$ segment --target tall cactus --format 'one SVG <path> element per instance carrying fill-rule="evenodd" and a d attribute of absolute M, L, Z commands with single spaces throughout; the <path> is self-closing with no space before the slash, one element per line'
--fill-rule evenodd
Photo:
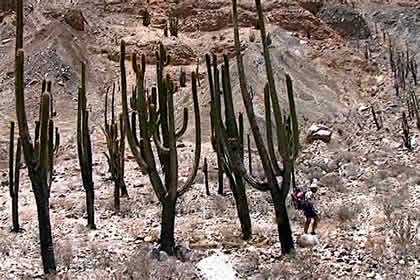
<path fill-rule="evenodd" d="M 24 156 L 37 206 L 41 254 L 44 272 L 49 273 L 56 271 L 56 267 L 49 210 L 48 177 L 48 134 L 49 112 L 50 97 L 48 92 L 44 91 L 42 97 L 42 111 L 40 125 L 40 130 L 39 153 L 35 153 L 35 146 L 32 142 L 29 132 L 25 108 L 24 93 L 24 61 L 23 40 L 23 0 L 17 0 L 16 10 L 17 12 L 16 37 L 15 81 L 16 114 L 19 128 L 19 134 L 23 148 Z"/>
<path fill-rule="evenodd" d="M 94 184 L 92 176 L 92 151 L 90 135 L 88 124 L 89 113 L 86 109 L 87 102 L 86 93 L 85 63 L 81 64 L 82 71 L 81 86 L 78 90 L 78 102 L 77 125 L 77 148 L 83 184 L 86 194 L 86 205 L 88 217 L 88 222 L 87 226 L 91 229 L 96 229 L 94 214 Z"/>
<path fill-rule="evenodd" d="M 260 0 L 255 0 L 258 16 L 258 25 L 261 33 L 268 85 L 268 92 L 264 95 L 269 95 L 272 105 L 265 111 L 270 112 L 273 108 L 276 131 L 278 151 L 282 158 L 283 166 L 279 173 L 283 178 L 281 185 L 276 178 L 276 166 L 277 161 L 276 156 L 273 152 L 269 152 L 264 144 L 260 130 L 257 124 L 251 96 L 248 90 L 241 51 L 238 22 L 237 7 L 237 0 L 232 0 L 234 34 L 235 48 L 241 93 L 245 106 L 249 122 L 263 167 L 265 175 L 265 181 L 262 182 L 257 180 L 248 174 L 241 161 L 233 152 L 229 152 L 231 159 L 236 163 L 232 165 L 243 175 L 245 180 L 252 186 L 262 191 L 269 191 L 272 197 L 273 201 L 280 242 L 282 247 L 282 253 L 289 253 L 294 251 L 294 246 L 291 228 L 289 220 L 285 201 L 291 185 L 291 175 L 299 149 L 299 135 L 297 119 L 293 93 L 292 81 L 289 75 L 286 74 L 287 95 L 288 95 L 291 126 L 289 129 L 282 115 L 277 95 L 271 63 L 269 50 L 268 46 L 269 44 L 265 30 L 263 10 Z M 266 106 L 269 106 L 268 101 L 266 97 Z M 227 146 L 227 140 L 224 138 L 225 145 Z"/>
<path fill-rule="evenodd" d="M 222 148 L 221 143 L 216 132 L 216 112 L 212 105 L 210 111 L 211 135 L 211 141 L 213 149 L 216 153 L 217 166 L 218 174 L 218 194 L 223 196 L 224 192 L 224 181 L 223 179 L 224 171 L 222 155 L 223 151 Z M 208 68 L 209 81 L 211 84 L 210 89 L 215 88 L 216 91 L 220 91 L 220 81 L 217 67 L 213 67 L 214 73 L 211 72 L 211 69 Z M 211 105 L 215 102 L 213 93 L 211 95 Z M 209 67 L 209 64 L 206 65 Z"/>
<path fill-rule="evenodd" d="M 136 74 L 136 109 L 139 121 L 140 136 L 139 145 L 136 144 L 133 127 L 130 122 L 127 98 L 127 86 L 125 62 L 125 42 L 122 40 L 120 53 L 121 83 L 123 117 L 129 146 L 136 161 L 144 173 L 148 174 L 153 188 L 162 206 L 162 215 L 160 241 L 160 249 L 171 255 L 177 255 L 174 236 L 175 224 L 175 208 L 177 199 L 189 190 L 195 179 L 198 169 L 201 150 L 200 117 L 195 73 L 192 73 L 192 92 L 195 120 L 195 152 L 193 166 L 190 174 L 185 183 L 180 188 L 178 180 L 178 153 L 176 143 L 177 139 L 181 135 L 176 131 L 175 122 L 174 95 L 175 87 L 173 82 L 168 75 L 164 78 L 164 67 L 170 62 L 164 47 L 160 44 L 160 50 L 156 53 L 157 59 L 157 89 L 158 98 L 151 98 L 150 102 L 146 97 L 144 82 L 146 67 L 144 54 L 142 58 L 141 65 L 137 65 L 136 55 L 133 55 L 133 69 Z M 160 161 L 163 171 L 163 179 L 159 176 L 156 158 Z M 152 140 L 157 148 L 158 156 L 157 158 L 152 149 Z M 152 87 L 152 97 L 156 89 Z"/>
<path fill-rule="evenodd" d="M 15 122 L 11 122 L 10 130 L 9 163 L 9 189 L 10 195 L 12 202 L 12 221 L 13 225 L 12 228 L 12 232 L 19 232 L 20 230 L 18 210 L 19 184 L 20 173 L 21 153 L 21 141 L 19 137 L 18 139 L 16 153 L 16 158 L 14 158 L 14 138 Z"/>
<path fill-rule="evenodd" d="M 115 87 L 114 85 L 111 94 L 111 119 L 108 123 L 108 91 L 105 96 L 105 123 L 104 134 L 106 138 L 108 154 L 105 153 L 111 174 L 112 181 L 114 182 L 114 207 L 116 212 L 120 212 L 120 196 L 128 197 L 127 188 L 124 179 L 124 166 L 125 162 L 124 158 L 125 152 L 125 129 L 122 116 L 120 113 L 119 125 L 115 118 L 114 97 L 115 91 Z M 133 131 L 136 131 L 136 121 L 135 114 L 132 114 Z M 138 143 L 137 137 L 135 140 L 136 144 Z"/>
<path fill-rule="evenodd" d="M 240 139 L 243 137 L 243 125 L 238 125 L 236 121 L 232 96 L 232 90 L 230 82 L 229 65 L 228 58 L 224 54 L 224 64 L 222 68 L 222 83 L 225 111 L 225 124 L 222 123 L 221 109 L 220 90 L 218 83 L 213 81 L 218 80 L 219 72 L 217 65 L 217 58 L 213 55 L 213 66 L 214 80 L 212 74 L 210 56 L 206 54 L 206 60 L 209 79 L 210 91 L 212 96 L 211 111 L 213 112 L 215 132 L 216 145 L 220 146 L 221 156 L 225 173 L 229 179 L 230 185 L 237 208 L 237 210 L 242 229 L 243 239 L 250 239 L 252 234 L 250 217 L 244 182 L 242 177 L 232 165 L 236 163 L 230 159 L 231 157 L 228 149 L 236 153 L 243 165 L 243 140 Z M 229 143 L 222 143 L 225 137 Z"/>

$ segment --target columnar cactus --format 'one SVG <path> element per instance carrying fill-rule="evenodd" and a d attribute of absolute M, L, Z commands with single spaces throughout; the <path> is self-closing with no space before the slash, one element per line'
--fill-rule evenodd
<path fill-rule="evenodd" d="M 402 115 L 402 130 L 403 134 L 402 136 L 404 145 L 407 149 L 411 151 L 412 149 L 411 143 L 410 132 L 407 118 L 405 112 L 403 112 Z"/>
<path fill-rule="evenodd" d="M 77 148 L 83 184 L 86 194 L 86 203 L 88 218 L 88 222 L 87 226 L 91 229 L 96 229 L 94 214 L 94 184 L 92 176 L 92 151 L 90 135 L 88 123 L 89 114 L 86 108 L 87 104 L 86 91 L 86 78 L 85 63 L 81 64 L 82 69 L 81 86 L 78 90 L 78 102 L 77 125 Z"/>
<path fill-rule="evenodd" d="M 241 225 L 244 240 L 250 239 L 252 234 L 250 217 L 244 182 L 242 177 L 232 165 L 236 163 L 230 159 L 230 151 L 235 152 L 243 165 L 243 140 L 240 139 L 243 137 L 243 124 L 238 127 L 235 117 L 234 107 L 232 97 L 232 90 L 230 80 L 228 56 L 224 55 L 224 64 L 221 71 L 222 77 L 222 91 L 219 87 L 219 83 L 214 82 L 218 79 L 219 73 L 217 66 L 217 58 L 213 55 L 213 66 L 214 80 L 211 68 L 210 56 L 206 54 L 206 60 L 208 72 L 210 89 L 212 97 L 211 109 L 213 113 L 215 130 L 216 145 L 220 145 L 221 149 L 224 170 L 229 180 L 233 195 L 237 206 L 237 210 Z M 222 123 L 220 92 L 223 92 L 225 111 L 225 124 Z M 225 137 L 229 143 L 222 143 Z"/>
<path fill-rule="evenodd" d="M 156 54 L 157 58 L 157 88 L 152 88 L 152 97 L 147 99 L 144 81 L 146 67 L 144 54 L 141 60 L 141 65 L 137 64 L 136 56 L 132 55 L 133 69 L 136 74 L 136 110 L 138 117 L 140 134 L 138 146 L 134 138 L 135 133 L 130 122 L 127 98 L 127 86 L 125 60 L 125 42 L 122 40 L 120 55 L 122 104 L 124 123 L 129 146 L 137 163 L 144 173 L 148 174 L 153 188 L 162 206 L 162 218 L 160 240 L 160 249 L 171 255 L 177 255 L 174 236 L 175 222 L 175 208 L 177 199 L 189 190 L 195 179 L 198 169 L 201 150 L 200 117 L 195 73 L 192 73 L 192 95 L 194 107 L 195 123 L 195 152 L 193 166 L 190 174 L 185 183 L 179 188 L 178 175 L 178 154 L 176 141 L 183 134 L 176 131 L 175 122 L 174 95 L 176 89 L 173 82 L 168 75 L 164 76 L 164 67 L 170 63 L 164 47 L 160 43 L 159 50 Z M 156 159 L 160 161 L 163 171 L 163 179 L 159 175 Z M 157 148 L 158 156 L 156 157 L 152 148 L 152 140 Z"/>
<path fill-rule="evenodd" d="M 18 139 L 16 153 L 16 158 L 14 158 L 14 135 L 15 123 L 11 122 L 10 130 L 9 161 L 9 189 L 10 195 L 12 202 L 12 221 L 13 225 L 12 228 L 12 232 L 19 232 L 20 230 L 18 210 L 19 182 L 20 176 L 21 149 L 21 141 L 19 137 Z"/>
<path fill-rule="evenodd" d="M 179 21 L 178 17 L 174 17 L 172 15 L 169 19 L 169 29 L 171 36 L 178 37 L 179 25 Z"/>
<path fill-rule="evenodd" d="M 270 108 L 266 108 L 266 112 L 273 108 L 277 139 L 278 152 L 282 158 L 283 164 L 280 174 L 283 178 L 281 184 L 277 181 L 276 167 L 274 167 L 277 161 L 276 155 L 268 151 L 264 144 L 260 130 L 257 123 L 253 107 L 251 95 L 248 90 L 242 58 L 239 34 L 237 7 L 237 0 L 232 0 L 235 49 L 240 82 L 240 87 L 249 122 L 263 167 L 266 179 L 262 182 L 251 176 L 247 172 L 239 158 L 235 157 L 235 153 L 229 151 L 229 155 L 234 162 L 233 165 L 249 184 L 255 188 L 262 191 L 269 191 L 273 200 L 279 236 L 282 248 L 282 253 L 289 253 L 294 251 L 294 246 L 291 228 L 289 220 L 285 201 L 291 185 L 291 175 L 299 149 L 299 133 L 293 93 L 292 81 L 289 75 L 286 74 L 287 95 L 289 100 L 290 122 L 290 128 L 288 129 L 287 123 L 283 118 L 278 99 L 274 79 L 270 58 L 268 37 L 265 30 L 263 10 L 260 0 L 255 0 L 258 17 L 258 25 L 260 30 L 268 84 L 268 95 L 272 104 Z M 224 145 L 228 146 L 228 140 L 224 139 Z M 266 107 L 268 104 L 268 98 L 266 98 Z"/>
<path fill-rule="evenodd" d="M 15 71 L 15 86 L 16 114 L 19 130 L 19 136 L 21 140 L 24 156 L 37 206 L 41 253 L 43 268 L 45 273 L 55 272 L 56 268 L 51 226 L 49 211 L 49 196 L 48 191 L 49 187 L 48 180 L 48 130 L 49 118 L 50 96 L 48 91 L 44 91 L 42 95 L 41 107 L 42 109 L 40 121 L 40 134 L 39 149 L 36 153 L 35 146 L 32 142 L 29 132 L 25 108 L 24 93 L 24 61 L 23 40 L 23 0 L 17 0 L 16 11 L 17 11 L 16 30 L 16 48 Z"/>

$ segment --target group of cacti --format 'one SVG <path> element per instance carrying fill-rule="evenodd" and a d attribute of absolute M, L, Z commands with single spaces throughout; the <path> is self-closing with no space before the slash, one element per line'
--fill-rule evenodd
<path fill-rule="evenodd" d="M 149 97 L 145 88 L 145 73 L 146 69 L 145 56 L 141 56 L 141 65 L 137 64 L 137 57 L 133 53 L 132 62 L 132 67 L 136 77 L 136 83 L 132 100 L 133 113 L 137 115 L 139 123 L 139 132 L 132 116 L 130 120 L 127 96 L 127 85 L 125 61 L 126 45 L 122 40 L 120 52 L 121 88 L 123 115 L 124 124 L 129 145 L 135 159 L 144 174 L 148 175 L 153 188 L 162 206 L 162 218 L 160 242 L 160 249 L 171 255 L 177 255 L 178 251 L 174 240 L 175 220 L 175 208 L 177 199 L 185 193 L 192 186 L 198 170 L 201 148 L 200 116 L 195 73 L 191 75 L 192 92 L 195 120 L 195 154 L 191 172 L 185 183 L 180 187 L 178 175 L 178 149 L 176 143 L 186 130 L 188 112 L 185 108 L 183 126 L 177 131 L 175 121 L 174 96 L 176 92 L 176 87 L 169 75 L 165 75 L 164 69 L 170 63 L 170 58 L 162 44 L 158 45 L 160 50 L 156 52 L 156 81 L 157 87 L 153 87 Z M 163 179 L 159 175 L 157 160 L 159 160 L 163 175 Z M 152 148 L 152 141 L 156 147 L 156 153 Z"/>
<path fill-rule="evenodd" d="M 267 84 L 264 91 L 267 147 L 265 146 L 262 135 L 256 121 L 252 100 L 254 94 L 248 91 L 240 45 L 236 0 L 232 0 L 235 47 L 241 92 L 254 141 L 264 169 L 265 181 L 252 176 L 250 137 L 248 133 L 249 171 L 244 168 L 244 133 L 243 116 L 240 112 L 237 118 L 234 106 L 228 56 L 223 56 L 223 65 L 219 69 L 216 56 L 205 55 L 206 60 L 211 98 L 211 141 L 216 152 L 219 174 L 219 193 L 223 195 L 223 174 L 227 175 L 236 204 L 244 239 L 250 239 L 252 232 L 245 186 L 246 182 L 257 190 L 270 192 L 273 201 L 280 240 L 283 253 L 290 253 L 294 248 L 293 239 L 285 202 L 290 186 L 294 165 L 299 149 L 299 133 L 291 78 L 286 74 L 287 93 L 289 102 L 289 117 L 283 117 L 276 90 L 269 52 L 270 39 L 265 30 L 261 1 L 257 0 L 258 26 L 261 33 L 267 78 Z M 115 114 L 115 85 L 111 94 L 111 117 L 108 121 L 108 90 L 105 96 L 104 131 L 107 147 L 107 157 L 112 179 L 115 183 L 114 200 L 116 212 L 120 209 L 120 195 L 128 195 L 124 179 L 124 154 L 126 137 L 134 158 L 143 173 L 148 175 L 153 189 L 162 206 L 160 249 L 171 255 L 180 254 L 174 238 L 176 201 L 192 187 L 198 170 L 201 152 L 201 134 L 197 82 L 198 69 L 191 73 L 191 90 L 194 112 L 195 134 L 195 147 L 193 164 L 188 177 L 181 185 L 179 178 L 178 146 L 177 142 L 187 130 L 188 120 L 188 109 L 184 108 L 182 126 L 177 128 L 175 120 L 175 96 L 178 89 L 173 79 L 165 71 L 171 60 L 162 42 L 156 52 L 156 86 L 148 90 L 145 85 L 146 59 L 143 54 L 139 64 L 135 53 L 132 57 L 132 68 L 136 77 L 129 101 L 128 96 L 127 73 L 125 62 L 126 44 L 121 40 L 120 51 L 120 66 L 121 74 L 120 87 L 122 110 L 117 121 Z M 11 129 L 10 170 L 10 190 L 11 198 L 17 199 L 19 175 L 20 151 L 21 146 L 37 203 L 43 267 L 46 273 L 56 269 L 49 213 L 49 199 L 53 170 L 54 154 L 58 149 L 60 137 L 53 123 L 54 112 L 50 82 L 43 81 L 40 108 L 40 118 L 35 127 L 35 143 L 31 142 L 25 110 L 23 74 L 24 61 L 23 42 L 23 13 L 22 0 L 18 0 L 17 11 L 16 70 L 16 111 L 19 128 L 18 146 L 15 166 L 13 160 L 14 123 Z M 89 114 L 87 106 L 86 65 L 81 63 L 81 85 L 78 92 L 77 135 L 77 148 L 81 173 L 86 196 L 88 228 L 96 229 L 94 215 L 94 184 L 92 176 L 92 148 L 89 127 Z M 178 18 L 171 18 L 169 28 L 175 37 L 178 31 Z M 204 162 L 206 191 L 209 196 L 207 158 Z M 186 82 L 186 73 L 181 69 L 180 82 L 182 88 Z M 14 230 L 19 230 L 18 221 L 14 220 Z M 282 159 L 282 167 L 278 163 L 278 153 Z M 279 181 L 277 176 L 283 176 L 283 181 Z M 274 126 L 272 122 L 272 110 L 274 114 Z M 222 103 L 225 113 L 222 117 Z M 13 212 L 17 211 L 14 204 Z"/>
<path fill-rule="evenodd" d="M 412 119 L 416 119 L 418 129 L 420 129 L 419 101 L 414 89 L 417 85 L 418 66 L 416 61 L 415 54 L 410 54 L 408 43 L 406 43 L 406 49 L 405 53 L 396 51 L 397 49 L 393 44 L 391 37 L 388 36 L 388 45 L 390 66 L 393 76 L 395 92 L 398 97 L 405 99 L 407 106 L 408 115 L 404 112 L 402 116 L 402 136 L 404 145 L 408 150 L 412 149 L 409 129 L 408 118 Z M 411 73 L 411 80 L 409 79 Z"/>

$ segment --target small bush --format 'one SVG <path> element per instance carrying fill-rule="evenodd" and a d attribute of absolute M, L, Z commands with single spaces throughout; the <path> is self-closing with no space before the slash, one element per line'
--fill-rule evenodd
<path fill-rule="evenodd" d="M 55 249 L 56 250 L 55 252 L 58 263 L 59 264 L 63 265 L 66 269 L 69 269 L 73 261 L 73 250 L 72 243 L 68 240 L 64 240 L 66 241 L 57 242 Z"/>
<path fill-rule="evenodd" d="M 360 206 L 355 204 L 354 204 L 350 206 L 346 205 L 341 205 L 337 210 L 336 214 L 339 221 L 343 224 L 347 223 L 355 219 L 357 215 L 360 210 Z"/>

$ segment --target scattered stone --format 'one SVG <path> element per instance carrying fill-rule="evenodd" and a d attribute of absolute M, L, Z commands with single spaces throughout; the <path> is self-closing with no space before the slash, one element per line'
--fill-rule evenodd
<path fill-rule="evenodd" d="M 330 142 L 332 134 L 332 131 L 327 127 L 323 125 L 319 124 L 313 124 L 309 129 L 306 139 L 308 143 L 311 143 L 316 140 L 320 140 L 327 143 Z"/>

